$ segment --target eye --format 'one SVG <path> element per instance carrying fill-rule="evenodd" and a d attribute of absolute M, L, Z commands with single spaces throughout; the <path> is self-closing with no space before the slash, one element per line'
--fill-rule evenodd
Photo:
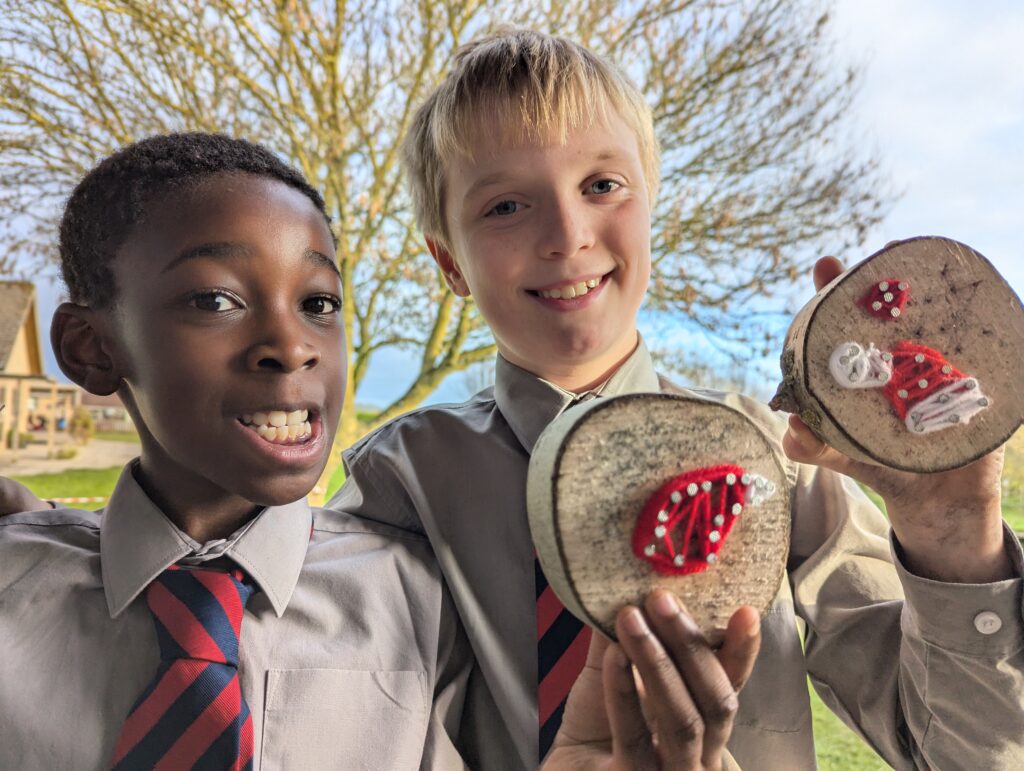
<path fill-rule="evenodd" d="M 604 195 L 613 192 L 622 186 L 620 183 L 610 179 L 601 179 L 590 184 L 588 188 L 589 192 L 600 195 Z"/>
<path fill-rule="evenodd" d="M 226 293 L 217 291 L 211 291 L 193 295 L 189 301 L 190 305 L 200 310 L 214 312 L 224 312 L 239 309 L 242 307 L 240 302 Z"/>
<path fill-rule="evenodd" d="M 308 298 L 303 302 L 302 307 L 304 312 L 316 315 L 326 315 L 340 312 L 341 302 L 339 298 L 329 295 L 318 295 Z"/>
<path fill-rule="evenodd" d="M 520 203 L 512 200 L 507 200 L 500 202 L 488 211 L 487 216 L 493 215 L 500 216 L 507 216 L 514 213 L 519 210 L 522 206 Z"/>

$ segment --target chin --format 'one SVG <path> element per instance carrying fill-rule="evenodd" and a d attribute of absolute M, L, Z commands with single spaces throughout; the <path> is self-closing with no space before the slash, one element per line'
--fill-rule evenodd
<path fill-rule="evenodd" d="M 578 365 L 584 365 L 605 357 L 609 352 L 615 348 L 616 341 L 610 339 L 599 331 L 592 331 L 568 330 L 563 333 L 549 336 L 544 351 L 538 351 L 538 355 L 543 357 L 547 361 L 558 360 Z"/>
<path fill-rule="evenodd" d="M 242 496 L 256 505 L 265 506 L 279 506 L 288 504 L 304 498 L 311 492 L 319 479 L 319 472 L 314 475 L 290 476 L 278 479 L 269 479 L 265 477 L 256 484 L 245 485 L 248 489 L 240 492 Z"/>

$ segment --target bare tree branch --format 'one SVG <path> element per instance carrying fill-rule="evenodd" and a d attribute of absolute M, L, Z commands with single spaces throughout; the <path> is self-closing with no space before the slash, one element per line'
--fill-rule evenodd
<path fill-rule="evenodd" d="M 0 271 L 38 270 L 54 260 L 54 226 L 62 201 L 80 174 L 118 146 L 158 131 L 219 130 L 263 142 L 297 165 L 324 194 L 336 234 L 350 375 L 339 442 L 353 442 L 358 432 L 354 398 L 378 352 L 398 347 L 415 353 L 420 364 L 404 394 L 368 420 L 372 426 L 418 404 L 448 376 L 493 355 L 495 346 L 473 304 L 447 292 L 410 216 L 398 165 L 398 145 L 416 107 L 443 75 L 457 46 L 500 23 L 517 23 L 563 34 L 610 56 L 644 89 L 652 106 L 663 151 L 662 188 L 654 219 L 650 313 L 668 325 L 687 324 L 724 349 L 771 346 L 770 322 L 786 309 L 779 299 L 816 253 L 855 246 L 889 204 L 877 162 L 850 133 L 847 115 L 858 84 L 857 73 L 835 59 L 828 0 L 547 0 L 512 8 L 491 0 L 192 0 L 164 4 L 148 0 L 0 0 L 0 233 L 13 251 L 0 259 Z"/>

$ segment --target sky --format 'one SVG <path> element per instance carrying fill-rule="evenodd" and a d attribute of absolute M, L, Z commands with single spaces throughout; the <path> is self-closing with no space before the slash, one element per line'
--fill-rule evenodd
<path fill-rule="evenodd" d="M 841 62 L 858 64 L 863 74 L 860 94 L 849 118 L 851 126 L 881 157 L 895 190 L 901 194 L 886 218 L 867 238 L 863 254 L 837 255 L 852 264 L 892 240 L 919 235 L 942 235 L 964 242 L 988 257 L 1019 295 L 1024 291 L 1024 1 L 1012 0 L 836 0 L 833 30 Z M 416 363 L 401 353 L 384 352 L 375 360 L 358 395 L 359 403 L 383 406 L 406 390 Z M 454 375 L 430 397 L 429 402 L 460 400 L 472 394 L 474 384 Z M 45 329 L 55 304 L 56 290 L 52 285 L 41 284 L 39 313 Z M 58 373 L 47 345 L 48 372 Z M 808 282 L 807 299 L 813 293 Z"/>
<path fill-rule="evenodd" d="M 988 257 L 1019 294 L 1024 290 L 1024 4 L 1017 0 L 838 0 L 835 19 L 840 48 L 852 61 L 863 63 L 865 75 L 855 118 L 879 149 L 897 190 L 904 194 L 867 243 L 880 246 L 889 240 L 917 235 L 944 235 L 968 244 Z"/>

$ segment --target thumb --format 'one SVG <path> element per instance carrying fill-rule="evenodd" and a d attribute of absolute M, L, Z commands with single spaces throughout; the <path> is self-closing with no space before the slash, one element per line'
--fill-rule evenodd
<path fill-rule="evenodd" d="M 749 606 L 742 606 L 734 613 L 728 623 L 723 644 L 716 653 L 717 658 L 725 671 L 735 691 L 740 691 L 749 678 L 754 666 L 761 642 L 760 625 L 760 618 L 756 609 Z"/>
<path fill-rule="evenodd" d="M 813 279 L 816 290 L 820 290 L 843 272 L 844 268 L 842 262 L 836 258 L 831 256 L 826 256 L 819 259 L 816 263 L 813 270 Z"/>
<path fill-rule="evenodd" d="M 852 459 L 830 446 L 817 437 L 805 423 L 797 415 L 790 415 L 787 433 L 783 436 L 782 444 L 785 454 L 793 461 L 822 467 L 850 477 L 874 488 L 877 483 L 876 478 L 878 470 L 875 466 Z"/>

